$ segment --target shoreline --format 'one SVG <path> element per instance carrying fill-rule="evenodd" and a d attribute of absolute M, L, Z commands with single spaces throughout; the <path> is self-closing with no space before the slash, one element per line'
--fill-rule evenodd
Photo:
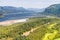
<path fill-rule="evenodd" d="M 13 20 L 8 20 L 0 22 L 0 25 L 7 26 L 7 25 L 11 25 L 15 23 L 26 22 L 27 20 L 27 18 L 23 19 L 19 19 Z"/>

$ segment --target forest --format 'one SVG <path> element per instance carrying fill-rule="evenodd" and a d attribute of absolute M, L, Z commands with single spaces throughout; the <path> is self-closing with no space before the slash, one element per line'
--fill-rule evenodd
<path fill-rule="evenodd" d="M 26 21 L 28 22 L 22 23 L 17 23 L 12 25 L 6 26 L 4 26 L 0 25 L 0 40 L 60 40 L 60 19 L 58 18 L 44 18 L 36 17 L 38 18 L 33 17 L 35 18 L 30 18 Z M 28 35 L 26 35 L 27 32 Z M 25 33 L 25 34 L 24 35 L 24 33 Z"/>

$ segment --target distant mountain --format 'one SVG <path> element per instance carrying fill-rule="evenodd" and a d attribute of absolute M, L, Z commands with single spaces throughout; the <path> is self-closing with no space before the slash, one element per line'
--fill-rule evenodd
<path fill-rule="evenodd" d="M 55 4 L 53 5 L 52 5 L 46 8 L 44 12 L 42 14 L 50 15 L 54 15 L 60 17 L 60 4 Z"/>
<path fill-rule="evenodd" d="M 0 18 L 5 17 L 3 19 L 8 19 L 9 18 L 12 19 L 12 16 L 14 16 L 16 20 L 18 18 L 17 15 L 19 15 L 19 17 L 23 18 L 21 16 L 24 16 L 25 17 L 25 16 L 31 16 L 34 15 L 35 12 L 31 10 L 29 10 L 22 7 L 12 7 L 12 6 L 0 6 Z M 11 18 L 10 17 L 11 17 Z M 16 17 L 17 17 L 17 18 Z"/>
<path fill-rule="evenodd" d="M 42 9 L 32 8 L 26 9 L 22 7 L 18 7 L 6 6 L 0 6 L 0 14 L 7 14 L 11 13 L 9 14 L 14 13 L 33 13 L 37 12 L 35 13 L 42 12 L 46 9 Z"/>
<path fill-rule="evenodd" d="M 3 6 L 5 7 L 1 7 L 2 12 L 7 13 L 14 13 L 19 12 L 17 9 L 17 8 L 9 6 Z"/>
<path fill-rule="evenodd" d="M 27 9 L 33 11 L 38 12 L 42 12 L 46 9 L 44 8 L 40 9 L 38 8 L 29 8 Z"/>
<path fill-rule="evenodd" d="M 0 14 L 10 13 L 14 13 L 25 12 L 32 12 L 34 11 L 30 11 L 22 7 L 18 7 L 17 9 L 17 7 L 7 6 L 2 6 L 4 7 L 0 6 Z"/>
<path fill-rule="evenodd" d="M 41 16 L 39 15 L 38 14 L 38 13 L 34 11 L 27 9 L 26 9 L 22 7 L 18 7 L 6 6 L 2 6 L 4 7 L 0 6 L 0 21 L 10 20 L 19 19 L 27 18 Z"/>

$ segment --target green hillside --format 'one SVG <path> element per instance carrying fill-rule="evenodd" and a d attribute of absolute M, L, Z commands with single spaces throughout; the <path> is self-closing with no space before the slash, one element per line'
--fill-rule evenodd
<path fill-rule="evenodd" d="M 60 4 L 52 4 L 54 5 L 50 5 L 50 6 L 46 8 L 44 12 L 42 12 L 42 14 L 49 15 L 53 15 L 54 17 L 54 15 L 58 17 L 60 17 Z"/>
<path fill-rule="evenodd" d="M 28 22 L 23 23 L 19 23 L 8 26 L 0 26 L 0 40 L 55 40 L 60 38 L 60 19 L 54 18 L 30 18 L 26 21 Z"/>

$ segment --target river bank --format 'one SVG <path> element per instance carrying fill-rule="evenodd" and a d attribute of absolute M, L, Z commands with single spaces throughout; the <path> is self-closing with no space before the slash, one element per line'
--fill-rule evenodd
<path fill-rule="evenodd" d="M 11 24 L 22 22 L 26 22 L 28 20 L 26 19 L 19 19 L 15 20 L 9 20 L 1 22 L 0 21 L 0 25 L 5 25 L 3 26 L 9 25 L 13 25 Z"/>

